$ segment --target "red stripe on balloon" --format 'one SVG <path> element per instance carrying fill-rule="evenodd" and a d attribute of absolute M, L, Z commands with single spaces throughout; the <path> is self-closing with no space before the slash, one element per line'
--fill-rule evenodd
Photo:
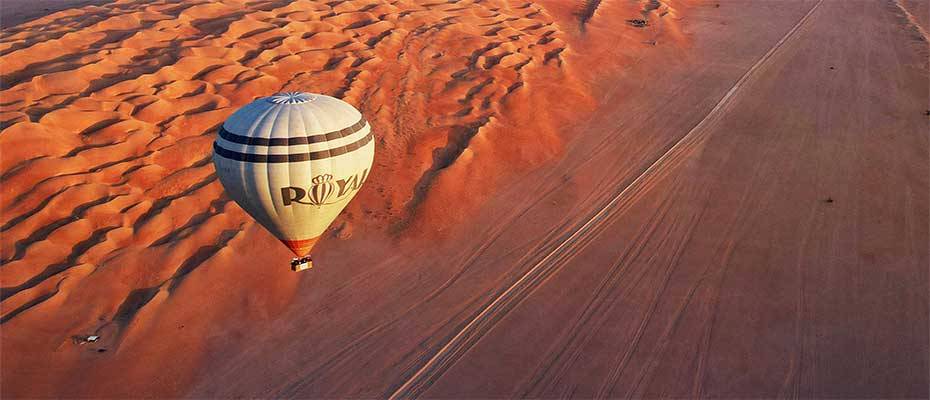
<path fill-rule="evenodd" d="M 285 240 L 281 239 L 280 241 L 284 244 L 298 257 L 303 257 L 307 255 L 319 239 L 319 237 L 315 238 L 299 240 Z"/>

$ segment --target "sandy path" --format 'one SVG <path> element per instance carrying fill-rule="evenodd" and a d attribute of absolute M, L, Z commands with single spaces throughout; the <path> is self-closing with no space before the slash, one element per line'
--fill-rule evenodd
<path fill-rule="evenodd" d="M 785 46 L 738 92 L 722 117 L 709 125 L 707 143 L 692 153 L 679 170 L 654 183 L 631 209 L 615 215 L 599 234 L 517 307 L 507 312 L 485 336 L 422 393 L 424 397 L 519 395 L 533 397 L 570 396 L 581 397 L 866 398 L 927 396 L 928 191 L 926 118 L 920 114 L 926 99 L 926 44 L 913 40 L 891 4 L 827 1 Z M 852 22 L 861 29 L 852 35 L 843 26 Z M 570 299 L 583 293 L 585 302 Z"/>

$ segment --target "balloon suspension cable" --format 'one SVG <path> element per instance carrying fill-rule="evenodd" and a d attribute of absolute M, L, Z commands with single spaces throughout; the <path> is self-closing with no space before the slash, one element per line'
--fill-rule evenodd
<path fill-rule="evenodd" d="M 291 267 L 292 271 L 298 272 L 300 271 L 312 269 L 313 265 L 312 260 L 310 256 L 304 256 L 306 257 L 293 258 L 291 262 Z"/>

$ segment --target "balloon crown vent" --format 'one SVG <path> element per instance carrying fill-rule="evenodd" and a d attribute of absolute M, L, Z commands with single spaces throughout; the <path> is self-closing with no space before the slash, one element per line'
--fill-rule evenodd
<path fill-rule="evenodd" d="M 313 101 L 317 97 L 309 93 L 301 92 L 283 92 L 272 95 L 266 99 L 270 102 L 277 104 L 300 104 L 309 102 Z"/>

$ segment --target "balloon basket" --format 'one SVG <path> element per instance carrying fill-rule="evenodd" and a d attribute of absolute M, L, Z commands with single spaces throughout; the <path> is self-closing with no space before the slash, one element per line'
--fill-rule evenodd
<path fill-rule="evenodd" d="M 305 257 L 292 259 L 291 263 L 291 267 L 292 271 L 297 272 L 312 269 L 313 265 L 311 258 L 308 256 Z"/>

